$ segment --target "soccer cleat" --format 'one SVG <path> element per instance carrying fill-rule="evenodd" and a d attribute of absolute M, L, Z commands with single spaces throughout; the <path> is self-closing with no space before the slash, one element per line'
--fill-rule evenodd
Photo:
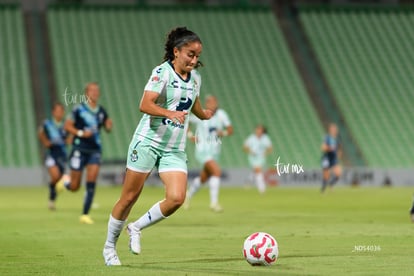
<path fill-rule="evenodd" d="M 91 218 L 90 216 L 85 214 L 85 215 L 80 216 L 80 223 L 84 224 L 88 224 L 89 225 L 94 224 L 94 222 Z"/>
<path fill-rule="evenodd" d="M 70 183 L 70 176 L 66 174 L 64 174 L 56 184 L 55 187 L 55 189 L 57 193 L 61 193 L 62 191 L 66 190 L 66 187 L 65 187 L 67 183 Z"/>
<path fill-rule="evenodd" d="M 141 232 L 135 230 L 131 222 L 126 228 L 128 234 L 130 238 L 129 241 L 129 246 L 131 253 L 136 254 L 140 254 L 141 252 L 140 237 L 141 239 Z"/>
<path fill-rule="evenodd" d="M 214 212 L 219 213 L 217 212 L 222 212 L 223 210 L 223 209 L 217 202 L 216 204 L 212 204 L 210 205 L 210 209 Z"/>
<path fill-rule="evenodd" d="M 117 254 L 116 250 L 113 248 L 104 248 L 103 252 L 104 262 L 105 260 L 105 265 L 110 266 L 120 266 L 121 264 L 121 263 Z"/>

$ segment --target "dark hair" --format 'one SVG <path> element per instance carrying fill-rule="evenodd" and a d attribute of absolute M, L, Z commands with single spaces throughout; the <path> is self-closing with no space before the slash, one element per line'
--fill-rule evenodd
<path fill-rule="evenodd" d="M 166 40 L 165 47 L 164 62 L 167 61 L 173 61 L 175 57 L 174 54 L 174 48 L 180 49 L 183 46 L 191 42 L 197 42 L 202 43 L 201 40 L 198 35 L 185 27 L 177 27 L 169 32 L 169 33 Z M 199 60 L 197 64 L 195 67 L 196 68 L 203 65 Z"/>

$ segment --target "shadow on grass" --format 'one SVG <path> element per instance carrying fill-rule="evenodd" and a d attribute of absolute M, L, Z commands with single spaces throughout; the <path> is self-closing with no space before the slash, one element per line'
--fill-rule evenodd
<path fill-rule="evenodd" d="M 231 262 L 243 260 L 240 258 L 200 258 L 198 259 L 187 259 L 171 261 L 163 261 L 164 264 L 168 264 L 168 263 L 173 264 L 186 263 L 184 264 L 193 263 L 208 263 L 227 262 Z M 143 265 L 159 264 L 159 262 L 144 262 Z"/>
<path fill-rule="evenodd" d="M 192 259 L 185 259 L 172 261 L 164 260 L 161 262 L 145 262 L 137 264 L 124 265 L 122 266 L 131 269 L 138 269 L 143 273 L 148 272 L 149 274 L 154 273 L 165 273 L 174 271 L 175 275 L 193 275 L 191 274 L 201 275 L 273 275 L 278 272 L 284 275 L 299 275 L 297 270 L 295 268 L 285 264 L 281 264 L 277 263 L 271 266 L 251 266 L 245 262 L 242 258 L 196 258 Z M 245 263 L 240 266 L 240 264 L 235 264 L 235 262 Z M 215 266 L 219 263 L 221 263 L 218 268 Z M 204 264 L 201 266 L 195 266 L 197 265 Z"/>

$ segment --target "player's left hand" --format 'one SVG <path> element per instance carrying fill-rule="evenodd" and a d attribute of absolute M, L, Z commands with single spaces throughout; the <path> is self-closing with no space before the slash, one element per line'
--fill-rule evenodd
<path fill-rule="evenodd" d="M 105 122 L 105 125 L 104 126 L 106 131 L 109 132 L 112 130 L 113 123 L 112 119 L 108 118 Z"/>

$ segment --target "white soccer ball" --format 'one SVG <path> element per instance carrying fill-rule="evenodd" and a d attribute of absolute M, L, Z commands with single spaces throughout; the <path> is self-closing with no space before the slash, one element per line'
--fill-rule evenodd
<path fill-rule="evenodd" d="M 247 237 L 244 242 L 243 253 L 245 258 L 248 263 L 254 266 L 258 266 L 263 265 L 268 266 L 277 261 L 278 253 L 279 253 L 278 248 L 278 244 L 275 238 L 270 235 L 270 234 L 262 232 L 256 232 Z"/>

